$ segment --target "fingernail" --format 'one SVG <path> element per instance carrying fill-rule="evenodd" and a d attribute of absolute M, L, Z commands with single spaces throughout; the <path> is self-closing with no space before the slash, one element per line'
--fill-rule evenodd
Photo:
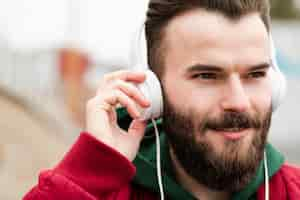
<path fill-rule="evenodd" d="M 148 100 L 144 100 L 143 105 L 143 107 L 149 107 L 150 106 L 150 102 Z"/>

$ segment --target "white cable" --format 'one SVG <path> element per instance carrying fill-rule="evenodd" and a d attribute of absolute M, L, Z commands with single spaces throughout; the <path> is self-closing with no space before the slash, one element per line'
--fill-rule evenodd
<path fill-rule="evenodd" d="M 160 194 L 161 200 L 164 200 L 164 195 L 162 179 L 161 170 L 161 166 L 160 149 L 160 145 L 159 134 L 157 126 L 155 120 L 153 118 L 151 119 L 155 130 L 156 142 L 156 159 L 157 171 L 158 185 L 159 183 Z"/>
<path fill-rule="evenodd" d="M 269 179 L 268 181 L 269 177 L 268 168 L 267 162 L 267 159 L 266 152 L 264 152 L 264 163 L 265 179 L 265 200 L 269 200 Z"/>

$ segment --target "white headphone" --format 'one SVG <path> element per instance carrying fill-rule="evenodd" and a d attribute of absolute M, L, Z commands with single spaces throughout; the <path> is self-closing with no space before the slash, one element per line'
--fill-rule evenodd
<path fill-rule="evenodd" d="M 163 109 L 163 101 L 162 90 L 159 79 L 157 77 L 149 68 L 147 56 L 148 56 L 147 49 L 147 45 L 145 33 L 145 27 L 144 22 L 134 35 L 131 45 L 130 58 L 130 66 L 135 70 L 141 70 L 146 72 L 146 79 L 144 83 L 137 85 L 137 86 L 148 100 L 150 101 L 150 106 L 146 109 L 140 109 L 141 113 L 141 119 L 153 119 L 157 118 L 162 115 Z"/>
<path fill-rule="evenodd" d="M 271 33 L 269 37 L 270 41 L 271 59 L 271 64 L 272 66 L 270 71 L 270 75 L 272 87 L 272 106 L 273 112 L 276 110 L 283 101 L 286 94 L 286 85 L 287 85 L 285 76 L 284 75 L 280 70 L 280 68 L 279 68 L 276 56 L 276 48 L 275 48 L 273 39 Z"/>
<path fill-rule="evenodd" d="M 141 110 L 142 112 L 143 119 L 147 119 L 156 118 L 160 116 L 163 110 L 163 102 L 161 88 L 160 83 L 158 79 L 154 73 L 149 69 L 147 55 L 148 57 L 147 49 L 147 45 L 145 33 L 145 27 L 144 22 L 133 38 L 130 55 L 130 65 L 133 69 L 146 71 L 146 81 L 142 84 L 138 85 L 139 88 L 145 96 L 151 102 L 151 106 L 145 110 Z M 285 96 L 286 92 L 286 81 L 285 77 L 278 67 L 276 56 L 276 52 L 271 34 L 270 35 L 271 63 L 270 74 L 272 88 L 272 108 L 273 112 L 277 109 L 282 102 Z"/>

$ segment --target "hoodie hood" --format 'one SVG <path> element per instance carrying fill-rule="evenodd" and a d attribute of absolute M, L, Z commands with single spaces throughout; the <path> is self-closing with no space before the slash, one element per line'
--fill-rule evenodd
<path fill-rule="evenodd" d="M 155 192 L 159 194 L 159 189 L 156 168 L 156 147 L 154 129 L 152 123 L 149 123 L 146 129 L 145 137 L 141 143 L 139 152 L 133 163 L 136 167 L 137 171 L 136 175 L 134 179 L 134 183 L 144 187 L 151 191 Z M 196 199 L 189 192 L 184 189 L 176 182 L 169 153 L 166 136 L 162 127 L 162 119 L 155 120 L 156 121 L 160 136 L 161 157 L 162 177 L 164 191 L 167 199 L 178 200 L 186 199 L 187 200 L 191 200 Z M 262 160 L 254 178 L 252 180 L 243 190 L 233 194 L 232 200 L 245 199 L 256 199 L 257 188 L 264 183 L 264 171 L 263 160 Z M 269 173 L 269 179 L 278 171 L 284 162 L 284 158 L 281 153 L 276 150 L 272 145 L 268 143 L 265 148 L 267 157 L 267 161 Z M 121 128 L 127 130 L 132 120 L 124 108 L 122 108 L 117 110 L 118 116 L 118 122 Z"/>

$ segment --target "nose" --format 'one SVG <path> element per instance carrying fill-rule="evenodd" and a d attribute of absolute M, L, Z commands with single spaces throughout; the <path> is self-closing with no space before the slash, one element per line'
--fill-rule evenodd
<path fill-rule="evenodd" d="M 221 107 L 222 105 L 223 110 L 227 111 L 238 112 L 244 112 L 248 110 L 250 106 L 250 100 L 248 95 L 239 76 L 237 75 L 232 75 L 226 82 L 223 93 L 223 98 L 221 102 Z"/>

